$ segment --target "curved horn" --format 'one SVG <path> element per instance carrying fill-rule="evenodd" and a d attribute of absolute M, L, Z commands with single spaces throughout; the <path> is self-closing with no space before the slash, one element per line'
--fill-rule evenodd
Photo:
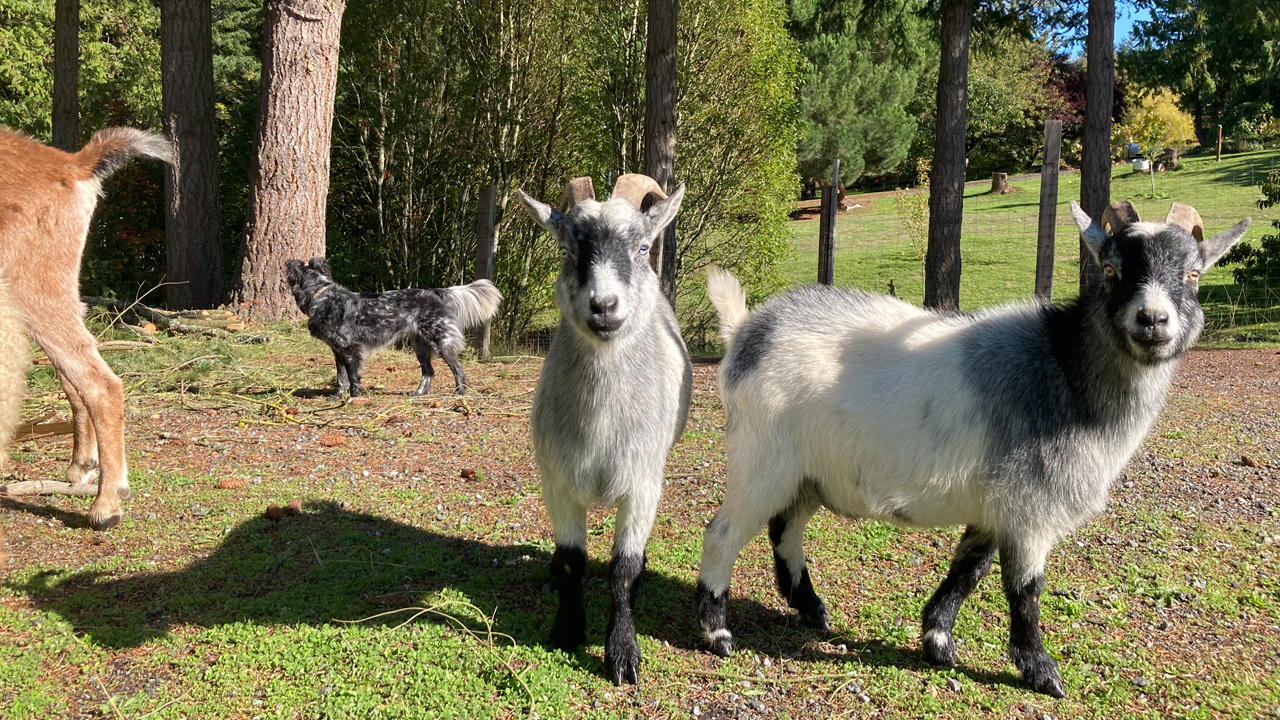
<path fill-rule="evenodd" d="M 576 204 L 585 199 L 595 200 L 595 194 L 592 179 L 588 176 L 572 179 L 566 184 L 559 208 L 561 212 L 568 212 Z"/>
<path fill-rule="evenodd" d="M 1139 222 L 1139 216 L 1131 200 L 1112 202 L 1104 211 L 1100 225 L 1108 236 L 1114 236 L 1124 227 L 1129 224 Z"/>
<path fill-rule="evenodd" d="M 656 196 L 657 200 L 664 200 L 668 197 L 656 181 L 647 175 L 631 173 L 620 175 L 614 186 L 610 198 L 624 198 L 638 210 L 644 210 L 644 200 L 651 195 Z"/>
<path fill-rule="evenodd" d="M 1204 242 L 1203 222 L 1200 215 L 1196 209 L 1183 203 L 1174 202 L 1164 222 L 1178 226 L 1185 230 L 1195 238 L 1197 242 Z"/>

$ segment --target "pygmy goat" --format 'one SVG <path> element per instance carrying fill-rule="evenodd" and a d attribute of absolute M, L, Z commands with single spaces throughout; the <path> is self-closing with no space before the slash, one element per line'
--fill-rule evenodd
<path fill-rule="evenodd" d="M 29 332 L 51 360 L 73 411 L 73 455 L 65 477 L 74 489 L 91 486 L 100 470 L 99 486 L 87 520 L 95 531 L 117 526 L 122 518 L 121 501 L 129 492 L 124 445 L 124 403 L 122 383 L 98 354 L 96 340 L 83 323 L 84 308 L 79 298 L 79 268 L 91 217 L 102 189 L 102 181 L 138 155 L 170 162 L 173 146 L 158 135 L 124 127 L 101 130 L 78 153 L 65 153 L 0 127 L 0 247 L 0 276 L 8 281 L 10 294 Z"/>
<path fill-rule="evenodd" d="M 442 357 L 453 373 L 456 394 L 465 394 L 466 380 L 458 355 L 464 346 L 463 330 L 487 322 L 496 312 L 503 297 L 490 280 L 481 279 L 468 285 L 437 289 L 405 289 L 374 293 L 355 293 L 335 283 L 327 260 L 318 256 L 306 263 L 293 259 L 286 261 L 286 276 L 298 307 L 308 318 L 308 329 L 313 336 L 325 342 L 333 350 L 337 371 L 337 394 L 360 395 L 362 367 L 366 357 L 374 351 L 406 337 L 410 338 L 421 368 L 421 381 L 411 395 L 422 395 L 429 392 L 434 370 L 431 359 L 436 356 Z"/>
<path fill-rule="evenodd" d="M 684 195 L 683 184 L 667 198 L 651 177 L 623 174 L 606 202 L 596 202 L 589 179 L 577 179 L 567 186 L 563 213 L 519 192 L 519 199 L 535 221 L 558 240 L 562 266 L 554 287 L 561 316 L 539 379 L 532 407 L 531 430 L 545 504 L 556 536 L 550 571 L 559 593 L 559 606 L 550 634 L 550 646 L 572 653 L 585 639 L 586 510 L 596 501 L 618 508 L 609 578 L 613 604 L 605 646 L 605 673 L 616 684 L 638 682 L 640 656 L 632 616 L 649 537 L 660 496 L 666 455 L 685 427 L 692 384 L 691 366 L 673 310 L 662 295 L 650 262 L 650 248 L 675 216 Z M 639 209 L 650 196 L 660 199 L 645 210 Z"/>
<path fill-rule="evenodd" d="M 1045 557 L 1057 541 L 1103 510 L 1111 486 L 1161 410 L 1178 358 L 1194 343 L 1204 323 L 1197 295 L 1199 277 L 1242 237 L 1250 221 L 1197 243 L 1198 214 L 1178 204 L 1164 224 L 1139 223 L 1130 206 L 1118 204 L 1103 218 L 1110 235 L 1072 202 L 1072 212 L 1086 245 L 1105 274 L 1101 284 L 1066 306 L 1014 304 L 967 315 L 927 312 L 890 297 L 826 287 L 807 287 L 776 297 L 749 313 L 736 278 L 724 272 L 710 273 L 708 287 L 728 349 L 717 376 L 727 422 L 727 487 L 723 504 L 706 528 L 698 585 L 698 611 L 702 630 L 714 653 L 729 655 L 733 639 L 726 625 L 726 598 L 733 566 L 743 545 L 767 523 L 779 590 L 806 626 L 826 630 L 829 615 L 812 587 L 802 546 L 805 524 L 821 505 L 840 515 L 919 527 L 967 525 L 947 575 L 923 611 L 923 650 L 932 663 L 949 666 L 958 661 L 951 635 L 959 607 L 1000 555 L 1004 591 L 1011 609 L 1009 656 L 1033 689 L 1059 698 L 1065 694 L 1056 664 L 1043 647 L 1038 626 Z"/>

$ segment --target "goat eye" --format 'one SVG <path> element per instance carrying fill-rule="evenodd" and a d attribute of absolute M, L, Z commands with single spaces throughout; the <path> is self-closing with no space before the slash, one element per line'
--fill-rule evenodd
<path fill-rule="evenodd" d="M 568 249 L 564 247 L 560 247 L 559 252 L 561 259 L 568 259 L 569 255 Z"/>
<path fill-rule="evenodd" d="M 1116 275 L 1116 271 L 1113 266 L 1109 265 L 1103 265 L 1103 269 L 1104 275 L 1108 278 L 1114 278 Z"/>
<path fill-rule="evenodd" d="M 641 255 L 645 255 L 648 253 L 649 247 L 648 245 L 642 245 L 639 249 L 639 254 Z"/>
<path fill-rule="evenodd" d="M 1190 271 L 1187 276 L 1187 279 L 1192 282 L 1198 282 L 1201 274 L 1199 271 Z"/>

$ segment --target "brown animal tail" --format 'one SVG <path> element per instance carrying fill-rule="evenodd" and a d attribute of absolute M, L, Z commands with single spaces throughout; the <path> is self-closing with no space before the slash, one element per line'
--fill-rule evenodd
<path fill-rule="evenodd" d="M 168 163 L 172 161 L 173 153 L 173 144 L 158 134 L 131 128 L 118 127 L 101 130 L 75 155 L 76 160 L 88 169 L 95 179 L 102 180 L 108 177 L 121 168 L 133 157 L 148 157 Z"/>

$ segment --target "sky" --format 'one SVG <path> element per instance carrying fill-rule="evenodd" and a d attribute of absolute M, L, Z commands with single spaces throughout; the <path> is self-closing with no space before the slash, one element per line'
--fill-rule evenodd
<path fill-rule="evenodd" d="M 1120 0 L 1117 4 L 1117 16 L 1114 31 L 1114 43 L 1117 48 L 1123 45 L 1128 38 L 1136 20 L 1146 20 L 1150 18 L 1150 9 L 1136 9 L 1132 3 Z M 1066 44 L 1065 49 L 1073 55 L 1082 55 L 1084 51 L 1084 41 L 1082 36 L 1079 42 Z"/>

